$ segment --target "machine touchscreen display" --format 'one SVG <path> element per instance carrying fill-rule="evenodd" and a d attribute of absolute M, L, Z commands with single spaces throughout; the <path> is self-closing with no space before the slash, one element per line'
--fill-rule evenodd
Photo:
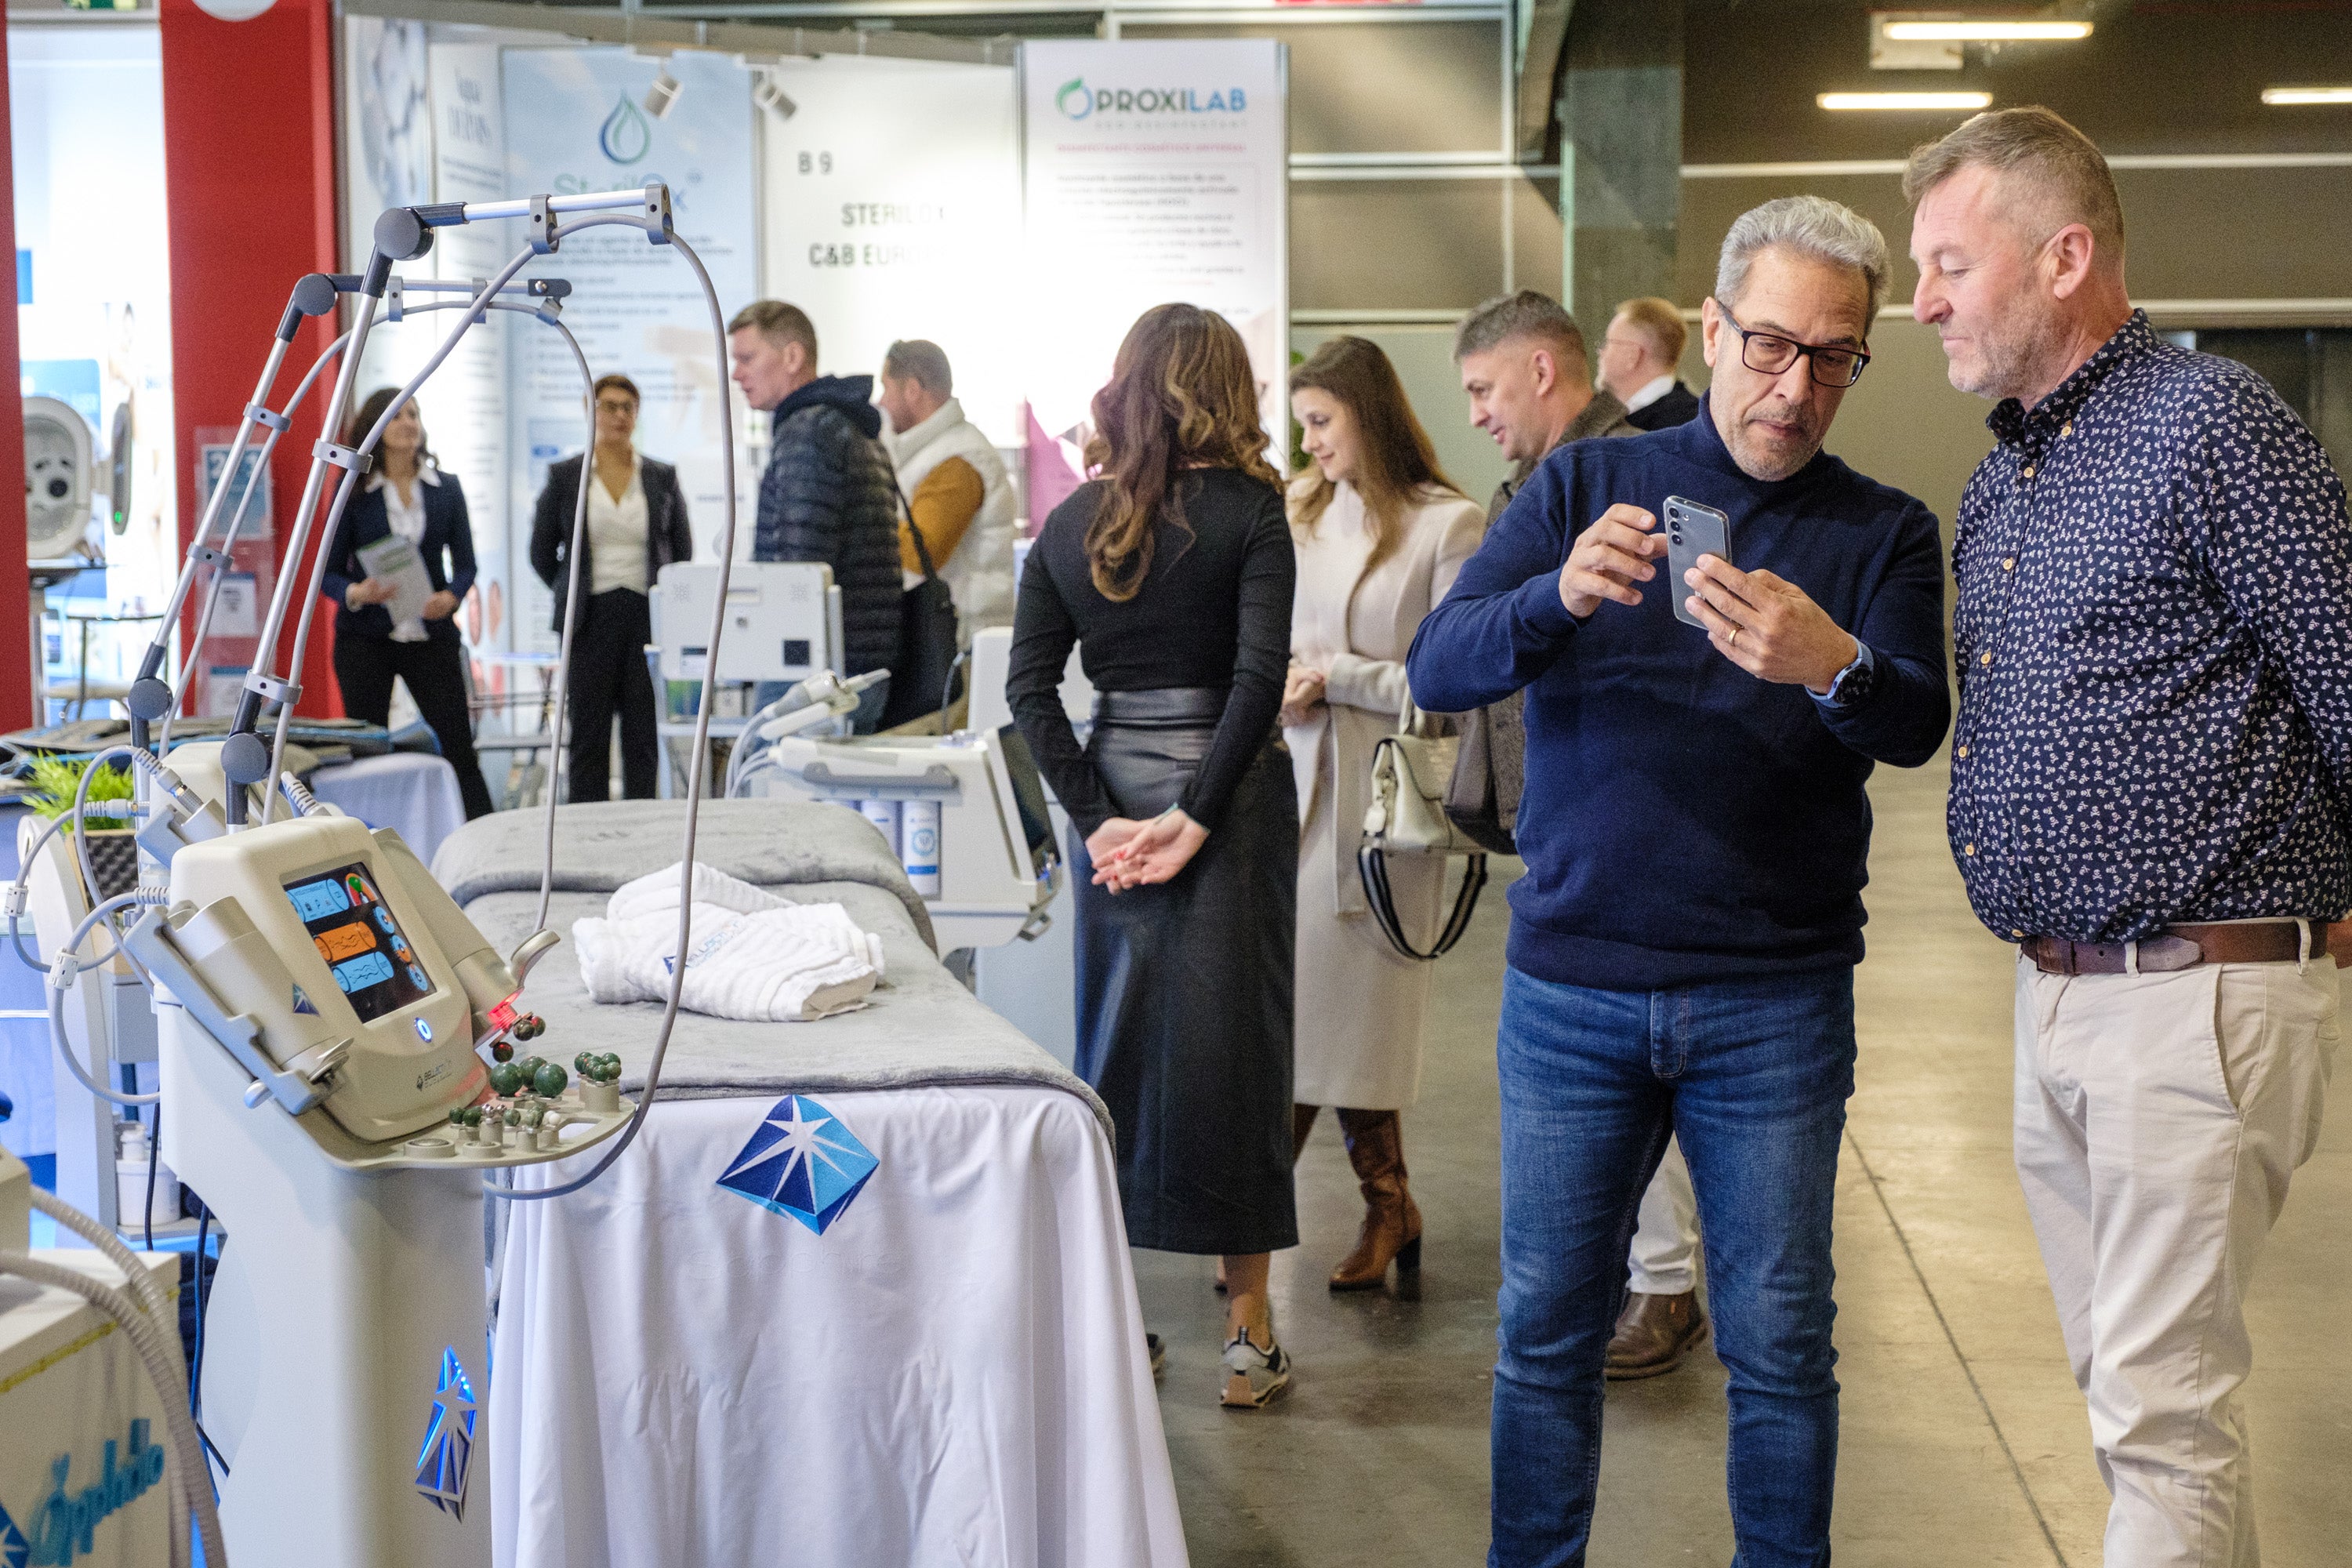
<path fill-rule="evenodd" d="M 356 863 L 287 884 L 287 895 L 335 980 L 362 1020 L 370 1021 L 428 995 L 434 988 L 414 949 L 381 896 L 364 863 Z"/>

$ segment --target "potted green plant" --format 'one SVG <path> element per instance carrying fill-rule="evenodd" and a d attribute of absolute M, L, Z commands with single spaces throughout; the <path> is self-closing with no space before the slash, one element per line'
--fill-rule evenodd
<path fill-rule="evenodd" d="M 95 818 L 79 827 L 87 846 L 100 900 L 136 889 L 139 876 L 138 848 L 128 819 L 120 826 L 100 826 Z M 35 758 L 27 774 L 35 789 L 25 796 L 25 804 L 37 816 L 49 820 L 69 815 L 89 764 L 87 760 L 51 755 Z M 110 765 L 100 770 L 90 780 L 87 801 L 129 800 L 134 795 L 131 773 Z M 71 845 L 61 837 L 61 848 L 70 858 Z"/>

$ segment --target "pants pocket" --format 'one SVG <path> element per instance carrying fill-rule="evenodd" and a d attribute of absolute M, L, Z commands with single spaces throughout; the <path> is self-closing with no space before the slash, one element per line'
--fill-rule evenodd
<path fill-rule="evenodd" d="M 2233 1114 L 2242 1114 L 2252 1071 L 2259 1057 L 2268 1025 L 2267 982 L 2260 967 L 2221 964 L 2212 966 L 2212 1003 L 2205 1012 L 2205 1039 L 2200 1042 L 2224 1103 Z"/>

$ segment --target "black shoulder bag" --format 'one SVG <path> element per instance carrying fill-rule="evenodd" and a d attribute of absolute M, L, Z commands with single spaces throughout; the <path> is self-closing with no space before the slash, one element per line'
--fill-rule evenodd
<path fill-rule="evenodd" d="M 893 486 L 923 570 L 923 580 L 901 594 L 898 656 L 891 667 L 891 680 L 878 728 L 889 729 L 942 710 L 958 655 L 959 635 L 957 614 L 949 585 L 938 573 L 908 500 L 893 474 Z"/>

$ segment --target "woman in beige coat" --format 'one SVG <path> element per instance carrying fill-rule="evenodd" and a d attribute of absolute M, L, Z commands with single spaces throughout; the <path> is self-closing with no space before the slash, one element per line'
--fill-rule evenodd
<path fill-rule="evenodd" d="M 1400 956 L 1370 917 L 1356 864 L 1373 750 L 1395 727 L 1408 691 L 1403 662 L 1420 622 L 1444 595 L 1483 534 L 1484 511 L 1446 480 L 1389 360 L 1375 343 L 1344 335 L 1327 342 L 1291 374 L 1292 405 L 1311 465 L 1292 482 L 1287 499 L 1298 567 L 1283 722 L 1298 791 L 1301 819 L 1295 1006 L 1294 1142 L 1302 1149 L 1320 1105 L 1334 1105 L 1368 1208 L 1356 1247 L 1330 1278 L 1335 1291 L 1381 1286 L 1392 1261 L 1403 1271 L 1418 1268 L 1421 1217 L 1408 1190 L 1398 1113 L 1418 1098 L 1431 965 Z M 1439 921 L 1445 864 L 1434 858 L 1425 865 L 1391 861 L 1389 876 L 1400 920 L 1419 946 L 1430 941 Z"/>

